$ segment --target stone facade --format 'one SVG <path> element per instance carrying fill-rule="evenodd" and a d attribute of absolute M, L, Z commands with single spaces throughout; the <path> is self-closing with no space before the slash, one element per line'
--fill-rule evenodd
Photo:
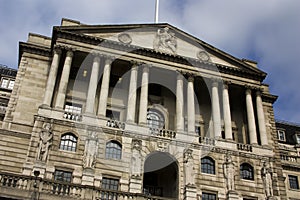
<path fill-rule="evenodd" d="M 277 97 L 269 93 L 268 86 L 262 82 L 267 74 L 258 69 L 255 62 L 236 58 L 168 24 L 98 25 L 86 25 L 76 21 L 63 19 L 61 26 L 54 26 L 51 38 L 34 34 L 29 34 L 28 42 L 20 42 L 20 53 L 19 67 L 14 88 L 2 123 L 1 136 L 1 150 L 3 157 L 0 163 L 1 196 L 10 198 L 69 199 L 255 199 L 287 199 L 286 187 L 282 168 L 272 105 Z"/>

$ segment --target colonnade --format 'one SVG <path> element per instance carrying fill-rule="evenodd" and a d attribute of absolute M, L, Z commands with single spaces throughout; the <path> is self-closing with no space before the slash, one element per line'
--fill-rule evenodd
<path fill-rule="evenodd" d="M 105 56 L 101 57 L 95 53 L 91 70 L 91 75 L 87 94 L 85 114 L 92 114 L 97 113 L 98 116 L 105 116 L 107 105 L 112 58 Z M 228 85 L 227 81 L 220 85 L 221 80 L 216 79 L 212 79 L 211 90 L 211 99 L 212 111 L 213 129 L 214 137 L 220 138 L 222 130 L 219 91 L 222 84 L 222 101 L 225 136 L 226 139 L 233 139 L 232 132 L 231 118 Z M 73 56 L 73 52 L 68 50 L 65 58 L 54 107 L 58 109 L 63 109 L 65 102 L 66 93 L 71 67 Z M 127 110 L 126 118 L 126 122 L 131 123 L 135 122 L 137 94 L 138 64 L 133 62 L 130 73 L 130 79 Z M 138 123 L 144 126 L 147 122 L 148 93 L 149 75 L 149 65 L 143 65 L 142 69 L 141 92 L 140 97 Z M 43 104 L 50 107 L 53 96 L 59 63 L 60 63 L 61 53 L 61 49 L 55 49 L 48 77 Z M 176 132 L 184 132 L 184 77 L 179 73 L 177 77 L 176 86 Z M 195 104 L 194 77 L 189 75 L 187 85 L 187 102 L 188 122 L 187 131 L 191 134 L 195 134 Z M 246 106 L 249 136 L 251 144 L 257 144 L 256 122 L 252 97 L 252 91 L 249 87 L 245 87 Z M 260 91 L 256 91 L 256 108 L 258 127 L 259 128 L 261 144 L 266 146 L 268 142 L 262 102 Z M 101 59 L 105 59 L 104 63 L 102 82 L 99 97 L 98 109 L 96 111 L 95 101 L 98 82 L 99 78 L 100 64 Z"/>

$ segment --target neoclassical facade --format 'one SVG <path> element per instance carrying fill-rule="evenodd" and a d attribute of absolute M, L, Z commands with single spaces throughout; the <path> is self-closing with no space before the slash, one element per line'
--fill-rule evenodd
<path fill-rule="evenodd" d="M 0 196 L 10 198 L 59 199 L 63 198 L 76 199 L 270 199 L 287 199 L 272 105 L 277 97 L 269 93 L 268 84 L 262 83 L 267 74 L 260 70 L 254 61 L 236 58 L 168 24 L 96 25 L 88 25 L 64 18 L 60 26 L 53 26 L 52 38 L 34 34 L 29 34 L 28 42 L 20 42 L 19 67 L 15 83 L 2 125 L 0 174 L 1 182 Z"/>

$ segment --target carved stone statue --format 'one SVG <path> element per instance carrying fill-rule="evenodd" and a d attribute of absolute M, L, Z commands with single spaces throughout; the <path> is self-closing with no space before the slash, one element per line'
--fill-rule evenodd
<path fill-rule="evenodd" d="M 98 139 L 96 133 L 97 132 L 90 132 L 87 139 L 85 144 L 85 148 L 83 160 L 83 167 L 86 168 L 93 168 L 95 166 L 97 153 L 98 149 Z"/>
<path fill-rule="evenodd" d="M 45 162 L 47 159 L 49 153 L 49 149 L 52 144 L 53 135 L 52 131 L 52 127 L 50 123 L 46 123 L 46 121 L 43 125 L 42 130 L 40 133 L 39 149 L 38 150 L 37 159 Z"/>
<path fill-rule="evenodd" d="M 132 142 L 132 150 L 131 167 L 131 175 L 135 177 L 139 177 L 141 176 L 141 172 L 142 160 L 141 153 L 140 153 L 142 145 L 142 141 L 141 140 L 133 139 Z"/>
<path fill-rule="evenodd" d="M 194 186 L 195 184 L 195 179 L 194 174 L 195 176 L 194 169 L 194 163 L 192 154 L 192 150 L 191 149 L 187 149 L 184 154 L 184 165 L 185 181 L 185 185 Z"/>
<path fill-rule="evenodd" d="M 154 42 L 153 46 L 155 50 L 167 53 L 172 53 L 172 54 L 176 53 L 177 45 L 177 41 L 174 33 L 170 32 L 168 27 L 163 28 L 159 29 L 158 29 Z"/>
<path fill-rule="evenodd" d="M 234 162 L 232 160 L 231 155 L 226 155 L 225 158 L 225 162 L 223 164 L 224 178 L 225 176 L 227 190 L 230 191 L 234 190 L 234 183 L 235 167 Z"/>
<path fill-rule="evenodd" d="M 270 197 L 273 196 L 272 179 L 272 169 L 269 167 L 268 167 L 266 162 L 263 162 L 263 166 L 261 170 L 261 174 L 264 186 L 265 192 L 266 197 Z"/>

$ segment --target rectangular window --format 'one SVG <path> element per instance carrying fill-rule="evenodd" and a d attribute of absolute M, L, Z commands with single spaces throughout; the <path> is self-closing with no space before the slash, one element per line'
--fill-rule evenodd
<path fill-rule="evenodd" d="M 296 133 L 295 137 L 296 135 L 296 140 L 297 144 L 300 144 L 300 133 Z"/>
<path fill-rule="evenodd" d="M 72 176 L 72 172 L 60 170 L 55 170 L 54 175 L 54 180 L 64 182 L 71 183 Z"/>
<path fill-rule="evenodd" d="M 114 190 L 117 191 L 119 186 L 119 181 L 118 179 L 110 178 L 103 177 L 102 182 L 102 189 L 110 190 Z M 118 197 L 117 193 L 109 192 L 110 193 L 102 191 L 101 194 L 101 199 L 104 200 L 117 200 L 117 195 Z"/>
<path fill-rule="evenodd" d="M 202 193 L 202 200 L 216 200 L 216 194 L 210 193 Z"/>
<path fill-rule="evenodd" d="M 1 83 L 1 88 L 9 89 L 12 90 L 14 85 L 15 81 L 8 78 L 2 78 Z"/>
<path fill-rule="evenodd" d="M 120 119 L 120 112 L 108 109 L 106 111 L 106 116 L 107 118 L 119 121 Z"/>
<path fill-rule="evenodd" d="M 297 176 L 289 175 L 288 174 L 289 181 L 290 189 L 299 189 L 298 181 L 298 177 Z"/>
<path fill-rule="evenodd" d="M 54 175 L 54 180 L 59 182 L 55 184 L 53 184 L 53 193 L 56 194 L 69 194 L 70 192 L 70 185 L 67 183 L 71 183 L 72 177 L 72 172 L 68 171 L 59 170 L 55 170 Z"/>
<path fill-rule="evenodd" d="M 281 141 L 285 141 L 286 140 L 285 137 L 285 131 L 283 130 L 279 130 L 277 131 L 278 135 L 278 140 Z"/>
<path fill-rule="evenodd" d="M 102 187 L 103 189 L 112 190 L 118 190 L 119 182 L 119 180 L 118 179 L 110 178 L 103 177 L 102 182 Z"/>

